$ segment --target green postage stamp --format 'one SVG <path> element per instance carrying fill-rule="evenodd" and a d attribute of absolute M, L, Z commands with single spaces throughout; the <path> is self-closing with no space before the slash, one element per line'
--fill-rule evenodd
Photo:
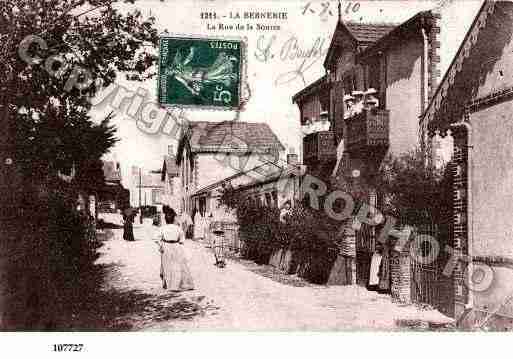
<path fill-rule="evenodd" d="M 239 109 L 241 102 L 241 82 L 243 78 L 244 44 L 243 39 L 202 38 L 171 36 L 161 36 L 159 47 L 159 67 L 158 90 L 159 101 L 162 106 L 203 108 L 232 110 Z"/>

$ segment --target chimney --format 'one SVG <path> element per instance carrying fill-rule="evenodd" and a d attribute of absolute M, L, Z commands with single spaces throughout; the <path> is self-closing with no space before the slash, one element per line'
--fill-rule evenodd
<path fill-rule="evenodd" d="M 168 154 L 170 157 L 174 157 L 175 155 L 174 150 L 174 146 L 172 145 L 168 145 Z"/>

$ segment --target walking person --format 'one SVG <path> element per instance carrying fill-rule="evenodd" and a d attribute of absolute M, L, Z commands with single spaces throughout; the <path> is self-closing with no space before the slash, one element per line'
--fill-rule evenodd
<path fill-rule="evenodd" d="M 226 266 L 225 255 L 226 245 L 225 240 L 224 217 L 224 211 L 219 205 L 218 208 L 214 211 L 214 215 L 211 223 L 212 241 L 212 246 L 214 250 L 215 260 L 215 265 L 222 269 Z"/>
<path fill-rule="evenodd" d="M 133 229 L 134 216 L 134 212 L 133 209 L 129 208 L 123 214 L 123 218 L 124 222 L 123 227 L 123 239 L 127 241 L 135 241 Z"/>
<path fill-rule="evenodd" d="M 185 235 L 179 225 L 175 224 L 176 214 L 172 208 L 165 206 L 164 211 L 165 223 L 157 231 L 156 239 L 159 245 L 159 250 L 161 254 L 161 265 L 160 272 L 163 288 L 173 291 L 193 290 L 194 286 L 193 281 L 186 258 L 184 248 L 184 243 Z"/>

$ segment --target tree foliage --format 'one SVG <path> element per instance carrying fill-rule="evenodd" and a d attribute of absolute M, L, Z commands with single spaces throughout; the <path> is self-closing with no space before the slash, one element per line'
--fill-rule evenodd
<path fill-rule="evenodd" d="M 423 153 L 418 149 L 397 157 L 388 156 L 384 160 L 379 172 L 375 177 L 374 185 L 384 200 L 384 210 L 395 217 L 412 222 L 439 220 L 447 213 L 450 197 L 447 192 L 448 186 L 448 176 L 427 164 Z"/>
<path fill-rule="evenodd" d="M 80 172 L 90 166 L 90 162 L 98 159 L 115 143 L 114 128 L 106 121 L 95 125 L 87 113 L 91 107 L 90 99 L 100 89 L 113 83 L 120 72 L 132 80 L 144 80 L 153 76 L 153 67 L 157 58 L 155 49 L 158 39 L 153 17 L 144 18 L 139 10 L 128 10 L 127 4 L 135 1 L 100 0 L 5 0 L 0 3 L 0 52 L 3 60 L 0 64 L 0 115 L 4 121 L 6 130 L 16 141 L 17 155 L 26 174 L 42 176 L 73 163 L 81 167 Z M 22 43 L 29 43 L 26 54 L 35 61 L 29 65 L 18 52 Z M 33 41 L 26 42 L 28 36 L 37 36 L 45 41 L 46 47 Z"/>

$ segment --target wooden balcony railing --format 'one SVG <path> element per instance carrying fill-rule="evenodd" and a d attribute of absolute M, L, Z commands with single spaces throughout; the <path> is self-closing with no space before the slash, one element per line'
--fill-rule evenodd
<path fill-rule="evenodd" d="M 318 132 L 307 135 L 303 140 L 303 156 L 305 164 L 312 164 L 318 161 L 329 161 L 336 160 L 336 147 L 335 136 L 332 131 L 321 131 L 323 132 Z"/>
<path fill-rule="evenodd" d="M 380 148 L 385 149 L 389 147 L 389 111 L 377 109 L 369 110 L 365 109 L 360 113 L 356 114 L 346 120 L 347 128 L 347 150 L 351 152 L 373 150 Z"/>

